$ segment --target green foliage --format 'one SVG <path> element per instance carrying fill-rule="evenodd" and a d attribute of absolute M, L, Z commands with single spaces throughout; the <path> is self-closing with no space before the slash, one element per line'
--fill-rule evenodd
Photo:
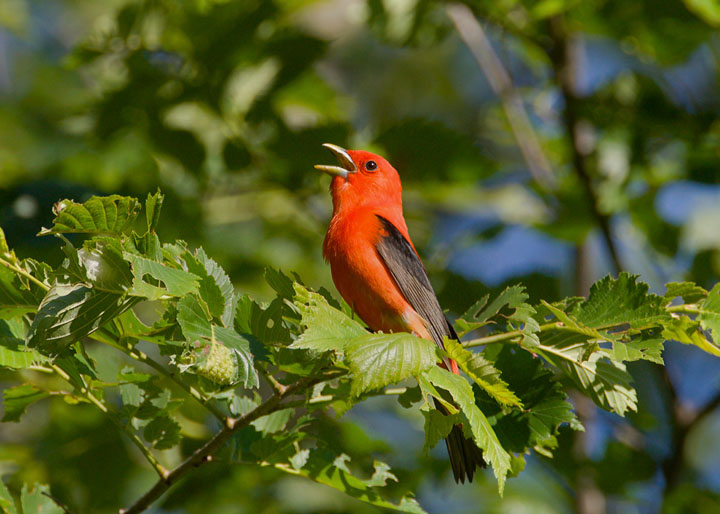
<path fill-rule="evenodd" d="M 63 396 L 69 403 L 94 405 L 138 447 L 161 476 L 167 473 L 151 451 L 175 448 L 186 438 L 180 409 L 195 401 L 220 422 L 222 428 L 179 469 L 180 474 L 191 472 L 192 458 L 204 463 L 232 437 L 240 461 L 265 465 L 324 484 L 371 505 L 406 512 L 425 512 L 386 464 L 376 460 L 368 479 L 350 468 L 350 455 L 334 449 L 331 433 L 321 424 L 322 405 L 331 405 L 339 415 L 370 397 L 398 393 L 385 387 L 414 379 L 419 384 L 397 397 L 404 408 L 420 402 L 425 424 L 425 450 L 434 447 L 457 424 L 481 448 L 503 494 L 507 478 L 520 472 L 529 451 L 551 458 L 558 446 L 561 427 L 582 430 L 556 370 L 568 376 L 576 388 L 601 407 L 621 415 L 637 408 L 637 395 L 624 362 L 644 360 L 662 364 L 662 348 L 668 336 L 715 351 L 702 329 L 715 335 L 720 317 L 719 285 L 708 293 L 691 283 L 669 284 L 666 297 L 649 294 L 647 286 L 628 274 L 604 278 L 592 286 L 589 297 L 531 306 L 522 287 L 509 287 L 490 302 L 481 298 L 457 323 L 464 331 L 497 330 L 464 343 L 446 339 L 444 353 L 432 342 L 404 333 L 370 333 L 325 292 L 318 294 L 278 271 L 269 270 L 266 278 L 278 297 L 264 305 L 234 291 L 223 269 L 201 249 L 191 251 L 185 243 L 161 244 L 153 229 L 163 197 L 158 193 L 146 201 L 148 227 L 139 233 L 126 227 L 139 215 L 134 199 L 94 197 L 85 204 L 60 202 L 85 216 L 72 229 L 89 235 L 77 248 L 61 235 L 70 228 L 66 209 L 58 210 L 51 232 L 63 240 L 65 259 L 57 268 L 18 260 L 7 247 L 2 254 L 8 279 L 2 282 L 7 305 L 25 306 L 7 309 L 0 325 L 0 366 L 12 370 L 41 369 L 67 384 L 62 390 L 31 376 L 3 392 L 4 422 L 18 422 L 32 404 L 52 396 Z M 109 374 L 111 354 L 98 352 L 101 347 L 151 367 L 152 373 L 139 372 L 130 366 Z M 108 230 L 97 218 L 102 206 L 123 228 Z M 470 380 L 439 367 L 443 357 L 453 359 Z M 152 305 L 156 311 L 147 324 L 138 318 L 140 308 Z M 39 494 L 23 492 L 23 505 L 38 506 Z M 272 392 L 257 389 L 265 376 Z M 447 415 L 436 410 L 430 399 L 444 405 Z M 480 354 L 469 349 L 481 345 L 488 347 Z M 693 303 L 675 304 L 676 297 Z"/>

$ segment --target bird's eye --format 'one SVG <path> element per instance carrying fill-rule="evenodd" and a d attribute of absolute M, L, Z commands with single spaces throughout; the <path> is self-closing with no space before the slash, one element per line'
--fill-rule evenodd
<path fill-rule="evenodd" d="M 378 167 L 376 162 L 372 160 L 365 162 L 365 169 L 368 171 L 372 172 L 378 169 L 376 168 Z"/>

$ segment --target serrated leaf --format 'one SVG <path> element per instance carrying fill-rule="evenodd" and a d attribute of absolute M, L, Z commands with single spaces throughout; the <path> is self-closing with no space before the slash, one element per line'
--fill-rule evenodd
<path fill-rule="evenodd" d="M 479 353 L 474 353 L 464 348 L 460 342 L 450 339 L 445 339 L 445 349 L 449 357 L 454 360 L 463 371 L 476 383 L 501 405 L 514 406 L 522 408 L 522 403 L 515 393 L 508 388 L 508 384 L 500 378 L 500 372 L 487 360 Z"/>
<path fill-rule="evenodd" d="M 544 339 L 539 349 L 547 360 L 565 372 L 576 384 L 583 391 L 599 406 L 623 416 L 628 410 L 637 411 L 637 393 L 632 386 L 632 378 L 622 363 L 610 359 L 608 354 L 600 350 L 586 355 L 586 345 L 582 335 L 572 334 L 554 334 L 548 338 Z M 579 342 L 573 336 L 581 338 Z"/>
<path fill-rule="evenodd" d="M 592 285 L 588 299 L 574 308 L 571 314 L 581 324 L 590 328 L 601 329 L 626 324 L 635 329 L 639 329 L 653 326 L 664 320 L 668 320 L 670 316 L 664 307 L 665 301 L 662 297 L 648 293 L 648 285 L 637 281 L 637 276 L 622 272 L 617 279 L 607 276 Z"/>
<path fill-rule="evenodd" d="M 0 511 L 4 514 L 17 514 L 17 510 L 14 499 L 2 480 L 0 480 Z"/>
<path fill-rule="evenodd" d="M 353 374 L 351 393 L 356 396 L 367 391 L 380 388 L 419 374 L 436 363 L 438 359 L 436 345 L 431 341 L 420 338 L 408 333 L 376 334 L 366 334 L 349 339 L 345 345 L 345 357 Z"/>
<path fill-rule="evenodd" d="M 646 339 L 642 338 L 638 338 L 627 342 L 617 341 L 613 342 L 613 348 L 609 352 L 612 358 L 618 361 L 627 362 L 641 360 L 647 360 L 662 365 L 664 364 L 662 353 L 664 346 L 664 339 L 660 338 L 652 338 Z"/>
<path fill-rule="evenodd" d="M 285 318 L 296 314 L 290 311 L 291 307 L 286 304 L 284 299 L 279 297 L 274 299 L 269 305 L 264 308 L 244 294 L 238 298 L 234 323 L 236 329 L 239 333 L 254 336 L 260 344 L 265 345 L 286 344 L 292 341 L 289 328 Z"/>
<path fill-rule="evenodd" d="M 286 462 L 275 463 L 276 468 L 295 475 L 304 476 L 317 482 L 337 489 L 354 498 L 383 509 L 414 514 L 426 514 L 410 492 L 405 492 L 399 500 L 388 500 L 382 492 L 382 486 L 389 480 L 397 480 L 389 470 L 389 466 L 379 461 L 374 461 L 374 470 L 372 476 L 368 479 L 362 479 L 352 474 L 347 464 L 350 459 L 346 454 L 337 455 L 325 448 L 311 449 L 303 466 L 299 469 Z"/>
<path fill-rule="evenodd" d="M 507 450 L 523 455 L 532 449 L 548 457 L 557 443 L 556 437 L 560 426 L 567 423 L 575 430 L 583 430 L 575 415 L 562 386 L 551 371 L 544 368 L 541 360 L 533 357 L 529 352 L 503 345 L 496 345 L 485 350 L 488 355 L 522 401 L 524 409 L 503 409 L 478 386 L 474 386 L 476 403 L 486 415 L 493 425 L 501 443 Z"/>
<path fill-rule="evenodd" d="M 708 294 L 707 298 L 698 306 L 700 314 L 696 317 L 703 328 L 710 331 L 711 335 L 716 346 L 720 346 L 720 283 L 717 283 Z"/>
<path fill-rule="evenodd" d="M 180 442 L 181 437 L 180 432 L 180 425 L 173 419 L 167 415 L 162 414 L 153 418 L 145 427 L 143 433 L 143 437 L 155 448 L 159 450 L 163 450 L 171 448 Z"/>
<path fill-rule="evenodd" d="M 291 344 L 289 348 L 308 349 L 319 352 L 332 350 L 342 351 L 345 345 L 350 338 L 369 334 L 361 325 L 347 316 L 339 310 L 332 307 L 322 295 L 308 290 L 300 284 L 294 283 L 295 298 L 293 302 L 301 316 L 301 325 L 306 329 L 297 340 Z"/>
<path fill-rule="evenodd" d="M 63 200 L 55 204 L 53 211 L 56 216 L 50 229 L 43 229 L 38 235 L 75 233 L 96 234 L 126 234 L 131 232 L 135 220 L 141 209 L 141 205 L 135 198 L 125 197 L 117 195 L 111 195 L 102 197 L 94 196 L 82 204 L 78 204 L 71 200 Z"/>
<path fill-rule="evenodd" d="M 24 514 L 64 514 L 65 510 L 53 501 L 49 486 L 36 484 L 32 490 L 29 489 L 27 484 L 24 484 L 21 495 L 21 503 Z"/>
<path fill-rule="evenodd" d="M 167 295 L 181 298 L 187 295 L 198 291 L 199 283 L 199 277 L 186 271 L 170 267 L 166 265 L 125 251 L 124 257 L 132 266 L 133 279 L 132 288 L 128 291 L 130 295 L 141 297 L 151 300 L 156 300 Z M 145 279 L 146 274 L 159 283 L 153 285 Z"/>
<path fill-rule="evenodd" d="M 425 420 L 424 426 L 425 438 L 425 442 L 422 450 L 427 453 L 431 449 L 435 447 L 439 442 L 448 436 L 454 425 L 460 423 L 460 417 L 458 413 L 445 415 L 437 409 L 427 406 L 420 410 Z"/>
<path fill-rule="evenodd" d="M 3 390 L 3 401 L 4 413 L 1 422 L 15 422 L 19 421 L 28 406 L 35 402 L 45 398 L 49 396 L 49 394 L 38 389 L 33 384 L 25 384 Z"/>
<path fill-rule="evenodd" d="M 90 334 L 137 303 L 138 299 L 126 298 L 120 294 L 101 292 L 83 285 L 68 286 L 56 286 L 51 289 L 41 303 L 28 333 L 28 345 L 46 354 L 54 354 L 58 353 L 74 342 Z"/>
<path fill-rule="evenodd" d="M 708 293 L 705 289 L 692 282 L 671 282 L 666 284 L 666 292 L 663 297 L 667 304 L 676 298 L 681 297 L 685 303 L 695 303 L 700 301 L 707 297 Z"/>
<path fill-rule="evenodd" d="M 224 299 L 223 307 L 219 316 L 225 327 L 232 327 L 233 319 L 235 311 L 237 300 L 234 292 L 234 288 L 227 274 L 220 265 L 206 255 L 201 248 L 196 251 L 196 256 L 205 267 L 206 271 L 213 279 L 221 291 Z"/>
<path fill-rule="evenodd" d="M 235 330 L 211 324 L 209 315 L 205 310 L 201 300 L 196 295 L 189 295 L 179 301 L 177 305 L 177 320 L 181 327 L 183 334 L 191 344 L 201 339 L 209 342 L 214 340 L 223 344 L 232 350 L 236 356 L 237 370 L 236 380 L 246 387 L 255 387 L 259 384 L 257 374 L 254 368 L 254 359 L 250 347 L 250 342 L 239 334 Z"/>
<path fill-rule="evenodd" d="M 131 286 L 133 277 L 129 265 L 123 258 L 122 247 L 117 239 L 103 237 L 89 240 L 77 252 L 78 263 L 82 269 L 84 277 L 80 282 L 87 282 L 100 291 L 121 294 L 125 293 Z M 68 243 L 65 248 L 66 252 L 71 252 L 75 249 Z"/>
<path fill-rule="evenodd" d="M 270 414 L 259 418 L 251 423 L 256 429 L 264 435 L 272 434 L 283 430 L 294 412 L 294 409 L 281 409 Z"/>
<path fill-rule="evenodd" d="M 8 319 L 36 311 L 39 303 L 45 295 L 46 290 L 33 282 L 0 264 L 0 319 Z M 41 280 L 48 276 L 52 270 L 49 265 L 28 259 L 14 263 L 24 269 Z"/>
<path fill-rule="evenodd" d="M 41 304 L 28 333 L 28 345 L 46 354 L 54 354 L 58 353 L 74 342 L 94 332 L 110 320 L 118 316 L 138 302 L 138 298 L 128 298 L 120 294 L 99 291 L 84 285 L 77 284 L 72 287 L 57 285 L 48 292 Z"/>
<path fill-rule="evenodd" d="M 45 362 L 47 358 L 35 351 L 26 347 L 24 343 L 21 339 L 10 337 L 0 336 L 0 366 L 16 369 L 25 369 L 36 363 Z"/>
<path fill-rule="evenodd" d="M 160 214 L 164 199 L 164 195 L 159 190 L 154 194 L 148 194 L 145 204 L 147 227 L 148 232 L 154 232 L 159 221 Z"/>
<path fill-rule="evenodd" d="M 463 424 L 463 431 L 467 437 L 471 437 L 477 446 L 483 450 L 483 457 L 487 463 L 491 465 L 498 484 L 499 494 L 503 494 L 506 477 L 511 468 L 510 456 L 500 443 L 496 434 L 483 412 L 477 407 L 471 386 L 465 379 L 438 366 L 432 366 L 423 373 L 424 377 L 434 385 L 448 391 L 459 408 L 461 415 L 464 419 Z"/>
<path fill-rule="evenodd" d="M 706 338 L 700 327 L 700 322 L 689 318 L 685 316 L 677 316 L 663 322 L 663 326 L 662 337 L 667 340 L 674 340 L 686 344 L 692 344 L 713 355 L 720 356 L 720 348 Z"/>
<path fill-rule="evenodd" d="M 292 299 L 296 293 L 296 289 L 294 286 L 294 281 L 289 277 L 279 270 L 276 270 L 272 268 L 267 268 L 265 271 L 265 279 L 270 286 L 278 293 L 278 295 L 286 299 Z"/>
<path fill-rule="evenodd" d="M 491 319 L 502 313 L 503 309 L 512 309 L 511 313 L 503 315 L 511 326 L 520 330 L 523 336 L 522 344 L 528 347 L 535 347 L 538 343 L 538 337 L 536 333 L 540 330 L 539 323 L 532 317 L 536 314 L 535 308 L 524 302 L 529 298 L 523 286 L 515 285 L 507 288 L 488 304 L 486 306 L 486 298 L 483 298 L 472 307 L 463 315 L 465 322 L 459 322 L 464 333 L 496 320 Z"/>

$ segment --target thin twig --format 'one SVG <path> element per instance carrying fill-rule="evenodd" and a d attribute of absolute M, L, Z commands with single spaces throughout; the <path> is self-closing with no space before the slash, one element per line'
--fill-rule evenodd
<path fill-rule="evenodd" d="M 106 405 L 102 402 L 93 394 L 85 383 L 81 384 L 76 384 L 66 372 L 56 364 L 50 364 L 53 371 L 75 388 L 75 392 L 77 393 L 104 413 L 117 428 L 126 435 L 141 452 L 161 478 L 166 477 L 167 471 L 144 444 L 137 435 L 121 423 L 109 410 Z"/>
<path fill-rule="evenodd" d="M 212 459 L 213 454 L 223 446 L 237 430 L 246 426 L 255 420 L 284 407 L 280 404 L 284 398 L 313 386 L 314 384 L 324 381 L 328 377 L 307 377 L 287 387 L 283 393 L 277 392 L 256 408 L 242 416 L 235 418 L 228 418 L 223 428 L 204 445 L 196 451 L 182 463 L 172 470 L 162 479 L 157 482 L 151 489 L 129 508 L 119 510 L 120 514 L 136 514 L 145 510 L 176 482 L 191 470 L 204 464 Z"/>
<path fill-rule="evenodd" d="M 49 291 L 50 287 L 35 277 L 23 268 L 16 264 L 7 260 L 0 256 L 0 263 L 16 273 L 24 277 L 33 282 L 40 287 L 45 291 Z"/>
<path fill-rule="evenodd" d="M 188 394 L 196 400 L 206 409 L 222 423 L 224 423 L 227 416 L 220 410 L 216 407 L 195 388 L 180 379 L 162 365 L 137 348 L 129 344 L 124 344 L 118 341 L 115 335 L 105 328 L 102 328 L 89 336 L 93 339 L 118 349 L 132 358 L 149 366 L 162 375 L 172 381 Z"/>
<path fill-rule="evenodd" d="M 559 15 L 552 18 L 550 24 L 550 29 L 553 45 L 548 53 L 564 100 L 563 116 L 566 132 L 572 154 L 573 167 L 584 189 L 592 215 L 600 228 L 614 267 L 617 272 L 623 269 L 611 232 L 609 216 L 601 212 L 599 208 L 599 200 L 589 173 L 585 156 L 580 147 L 578 135 L 580 131 L 580 127 L 578 114 L 579 108 L 579 98 L 576 92 L 574 81 L 576 62 L 575 64 L 573 40 L 566 33 L 563 16 Z"/>
<path fill-rule="evenodd" d="M 518 146 L 533 177 L 540 187 L 547 191 L 553 191 L 556 186 L 553 173 L 524 107 L 522 99 L 513 85 L 511 78 L 496 54 L 482 27 L 468 7 L 461 4 L 454 3 L 446 6 L 447 14 L 455 26 L 460 37 L 472 53 L 494 92 L 499 98 Z"/>

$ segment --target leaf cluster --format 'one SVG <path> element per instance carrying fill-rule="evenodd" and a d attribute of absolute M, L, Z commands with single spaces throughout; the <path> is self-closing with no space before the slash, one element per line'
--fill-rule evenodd
<path fill-rule="evenodd" d="M 670 283 L 664 296 L 649 294 L 647 286 L 628 273 L 602 279 L 592 286 L 589 297 L 531 304 L 522 286 L 511 286 L 494 298 L 483 297 L 455 322 L 466 341 L 445 340 L 445 349 L 407 333 L 372 333 L 325 290 L 313 291 L 298 279 L 270 269 L 265 277 L 277 296 L 267 304 L 235 291 L 226 272 L 207 254 L 180 241 L 162 244 L 155 231 L 163 199 L 159 192 L 146 198 L 144 209 L 136 199 L 116 196 L 94 197 L 81 205 L 66 199 L 56 205 L 54 225 L 40 232 L 60 239 L 66 259 L 57 267 L 19 257 L 0 239 L 0 366 L 14 371 L 33 370 L 41 373 L 17 375 L 20 383 L 3 391 L 4 422 L 18 422 L 31 404 L 56 395 L 71 403 L 95 406 L 140 450 L 158 474 L 158 485 L 125 512 L 141 512 L 176 480 L 214 456 L 269 467 L 324 484 L 372 505 L 408 512 L 424 511 L 385 462 L 353 458 L 354 450 L 340 446 L 328 423 L 328 408 L 338 416 L 372 396 L 395 396 L 403 408 L 418 406 L 425 421 L 425 451 L 435 446 L 457 424 L 481 449 L 502 494 L 507 478 L 521 473 L 530 452 L 552 458 L 561 426 L 583 431 L 567 395 L 570 389 L 586 395 L 600 407 L 621 416 L 638 409 L 638 398 L 625 363 L 641 359 L 663 365 L 662 350 L 667 339 L 694 345 L 714 355 L 720 354 L 716 341 L 720 325 L 720 285 L 708 291 L 692 283 Z M 178 447 L 187 437 L 187 410 L 191 404 L 216 420 L 216 432 L 185 461 L 168 468 L 156 451 Z M 447 358 L 455 361 L 462 373 L 457 376 L 439 365 Z M 122 365 L 110 365 L 119 354 Z"/>

